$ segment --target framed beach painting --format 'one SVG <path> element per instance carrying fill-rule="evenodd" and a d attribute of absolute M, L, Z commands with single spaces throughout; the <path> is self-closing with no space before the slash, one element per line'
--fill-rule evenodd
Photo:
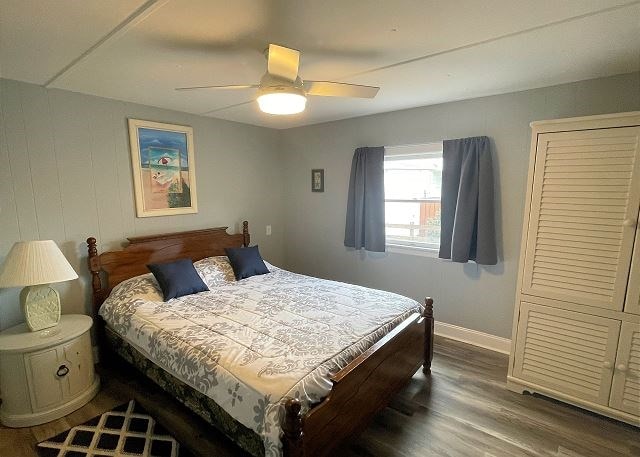
<path fill-rule="evenodd" d="M 197 202 L 193 137 L 193 131 L 191 127 L 161 123 L 135 119 L 128 119 L 136 205 L 138 217 L 147 217 L 197 213 Z"/>

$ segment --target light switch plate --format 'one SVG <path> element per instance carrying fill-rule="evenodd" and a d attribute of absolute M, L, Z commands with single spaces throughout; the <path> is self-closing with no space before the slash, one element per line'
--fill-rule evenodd
<path fill-rule="evenodd" d="M 266 235 L 269 236 L 272 234 L 272 229 L 271 225 L 267 225 L 266 228 Z"/>

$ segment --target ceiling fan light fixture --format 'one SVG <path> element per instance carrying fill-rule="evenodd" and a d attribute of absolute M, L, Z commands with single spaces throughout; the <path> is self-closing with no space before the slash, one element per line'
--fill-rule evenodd
<path fill-rule="evenodd" d="M 289 88 L 275 87 L 262 89 L 257 99 L 258 104 L 261 111 L 268 114 L 279 115 L 288 115 L 300 113 L 305 110 L 307 100 L 303 91 L 294 87 Z"/>

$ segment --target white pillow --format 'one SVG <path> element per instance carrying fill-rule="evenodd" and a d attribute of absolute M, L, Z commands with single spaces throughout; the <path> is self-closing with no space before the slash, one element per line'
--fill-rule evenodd
<path fill-rule="evenodd" d="M 235 282 L 235 277 L 231 266 L 226 256 L 215 256 L 200 260 L 194 263 L 194 267 L 210 290 L 211 289 L 226 284 Z"/>

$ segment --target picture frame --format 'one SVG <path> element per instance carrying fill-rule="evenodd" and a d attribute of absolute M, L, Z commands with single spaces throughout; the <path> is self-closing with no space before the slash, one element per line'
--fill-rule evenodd
<path fill-rule="evenodd" d="M 312 169 L 311 176 L 311 188 L 312 192 L 324 192 L 324 169 Z"/>
<path fill-rule="evenodd" d="M 137 217 L 151 217 L 197 213 L 197 200 L 193 132 L 192 127 L 129 118 L 128 123 Z"/>

